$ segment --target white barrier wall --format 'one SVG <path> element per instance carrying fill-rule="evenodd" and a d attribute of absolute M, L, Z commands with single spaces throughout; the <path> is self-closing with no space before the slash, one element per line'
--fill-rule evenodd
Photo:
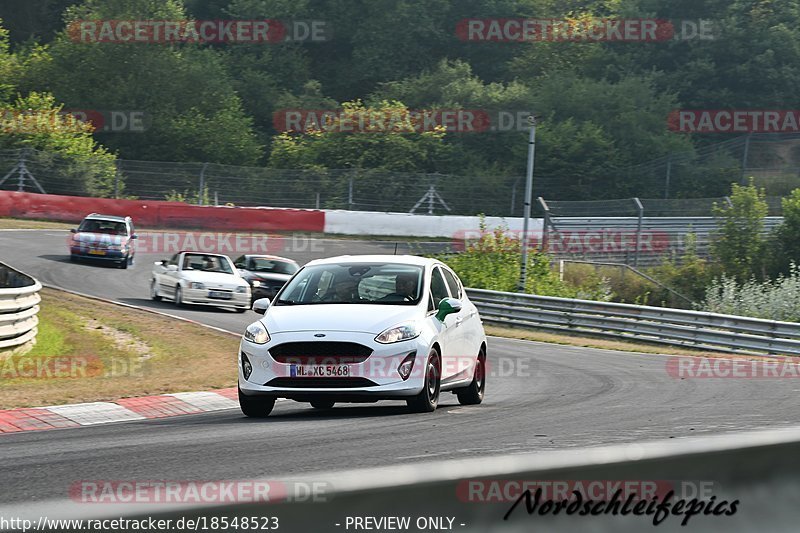
<path fill-rule="evenodd" d="M 325 210 L 325 233 L 337 234 L 360 235 L 408 236 L 419 237 L 463 237 L 465 232 L 480 230 L 480 218 L 475 216 L 444 216 L 400 213 L 366 212 L 336 210 Z M 522 231 L 523 219 L 519 217 L 486 217 L 485 222 L 489 230 L 503 225 L 512 231 Z M 542 232 L 542 219 L 531 218 L 529 232 Z"/>

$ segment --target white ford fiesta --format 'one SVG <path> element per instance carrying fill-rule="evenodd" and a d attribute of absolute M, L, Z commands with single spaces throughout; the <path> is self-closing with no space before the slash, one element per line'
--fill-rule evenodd
<path fill-rule="evenodd" d="M 456 393 L 460 404 L 480 404 L 484 396 L 486 370 L 486 337 L 477 309 L 469 300 L 457 276 L 441 261 L 413 256 L 373 255 L 336 257 L 310 262 L 293 276 L 271 302 L 267 298 L 254 301 L 253 310 L 264 314 L 263 318 L 249 325 L 241 341 L 238 359 L 239 402 L 244 415 L 262 418 L 270 413 L 277 397 L 310 403 L 314 408 L 329 409 L 337 402 L 372 402 L 384 399 L 405 400 L 413 412 L 430 412 L 436 409 L 441 391 Z"/>

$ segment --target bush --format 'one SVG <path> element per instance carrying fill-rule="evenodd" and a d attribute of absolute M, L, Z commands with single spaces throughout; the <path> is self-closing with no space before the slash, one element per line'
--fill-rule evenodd
<path fill-rule="evenodd" d="M 748 186 L 732 185 L 731 206 L 714 206 L 713 212 L 719 223 L 719 232 L 712 244 L 712 254 L 720 264 L 726 274 L 740 281 L 744 281 L 754 275 L 764 277 L 766 247 L 762 233 L 764 224 L 763 220 L 768 212 L 764 189 L 758 189 L 751 178 Z"/>
<path fill-rule="evenodd" d="M 788 275 L 780 275 L 774 280 L 759 281 L 754 278 L 742 283 L 729 276 L 724 275 L 714 280 L 707 289 L 704 306 L 704 310 L 711 312 L 776 320 L 796 322 L 800 321 L 800 269 L 799 265 L 791 264 Z"/>
<path fill-rule="evenodd" d="M 457 273 L 466 287 L 509 292 L 517 292 L 520 275 L 521 253 L 521 241 L 506 234 L 507 228 L 500 227 L 488 232 L 482 220 L 481 225 L 481 237 L 476 241 L 467 245 L 465 251 L 459 254 L 437 256 Z M 605 280 L 595 277 L 587 279 L 579 286 L 566 283 L 560 280 L 558 275 L 550 269 L 551 259 L 548 255 L 529 249 L 525 292 L 539 295 L 607 301 L 611 300 L 611 293 Z"/>

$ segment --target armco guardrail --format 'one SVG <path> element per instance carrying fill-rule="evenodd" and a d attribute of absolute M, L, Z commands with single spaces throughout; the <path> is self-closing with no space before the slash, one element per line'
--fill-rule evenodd
<path fill-rule="evenodd" d="M 0 350 L 19 347 L 33 340 L 37 333 L 39 303 L 41 299 L 39 293 L 42 287 L 39 281 L 0 262 Z"/>
<path fill-rule="evenodd" d="M 489 324 L 606 336 L 621 339 L 635 339 L 657 343 L 736 353 L 764 353 L 786 355 L 800 355 L 800 324 L 736 316 L 675 309 L 551 297 L 473 289 L 466 291 L 479 310 L 483 321 Z"/>
<path fill-rule="evenodd" d="M 259 524 L 278 525 L 281 532 L 409 531 L 503 532 L 514 533 L 532 531 L 565 532 L 583 531 L 602 532 L 706 532 L 797 531 L 800 466 L 800 427 L 771 430 L 562 450 L 502 456 L 483 455 L 457 460 L 445 460 L 339 472 L 310 473 L 296 477 L 262 480 L 274 490 L 277 503 L 179 504 L 81 503 L 79 498 L 0 505 L 0 516 L 29 520 L 28 532 L 45 516 L 49 518 L 106 520 L 123 517 L 131 522 L 114 526 L 115 531 L 137 531 L 134 520 L 183 520 L 181 530 L 195 529 L 185 524 L 220 524 L 244 517 Z M 584 516 L 583 507 L 555 512 L 547 500 L 575 499 L 569 490 L 580 487 L 593 504 L 611 499 L 613 491 L 639 492 L 625 512 L 602 511 Z M 537 487 L 543 487 L 542 501 L 529 512 L 524 501 L 509 511 L 526 487 L 534 493 Z M 655 501 L 669 505 L 658 513 L 658 527 L 654 527 Z M 408 520 L 407 527 L 400 527 L 399 519 Z M 652 509 L 648 512 L 639 504 L 640 500 Z M 691 504 L 695 514 L 686 519 Z"/>

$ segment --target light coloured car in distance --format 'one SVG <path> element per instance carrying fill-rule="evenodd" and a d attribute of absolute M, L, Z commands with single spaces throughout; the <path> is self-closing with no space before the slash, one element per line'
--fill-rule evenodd
<path fill-rule="evenodd" d="M 135 233 L 132 218 L 128 216 L 105 215 L 97 213 L 91 213 L 85 217 L 78 227 L 70 230 L 72 234 L 69 245 L 71 261 L 86 260 L 110 262 L 124 269 L 133 264 L 136 250 L 133 241 L 139 237 Z"/>
<path fill-rule="evenodd" d="M 238 360 L 238 383 L 240 407 L 246 416 L 263 417 L 270 413 L 277 397 L 310 403 L 314 408 L 329 409 L 337 402 L 371 402 L 388 399 L 405 400 L 413 412 L 428 412 L 436 410 L 441 392 L 449 391 L 456 394 L 461 404 L 480 404 L 484 397 L 486 373 L 486 336 L 477 309 L 467 296 L 457 275 L 440 261 L 413 256 L 371 255 L 367 256 L 343 256 L 311 261 L 299 270 L 277 295 L 275 300 L 258 299 L 252 309 L 265 315 L 247 327 L 240 344 Z"/>
<path fill-rule="evenodd" d="M 154 262 L 150 284 L 150 295 L 153 300 L 158 301 L 165 297 L 173 300 L 177 306 L 184 306 L 188 304 L 199 304 L 233 308 L 239 313 L 250 309 L 251 297 L 250 288 L 247 282 L 239 273 L 230 259 L 226 255 L 187 251 L 182 251 L 165 260 Z"/>

